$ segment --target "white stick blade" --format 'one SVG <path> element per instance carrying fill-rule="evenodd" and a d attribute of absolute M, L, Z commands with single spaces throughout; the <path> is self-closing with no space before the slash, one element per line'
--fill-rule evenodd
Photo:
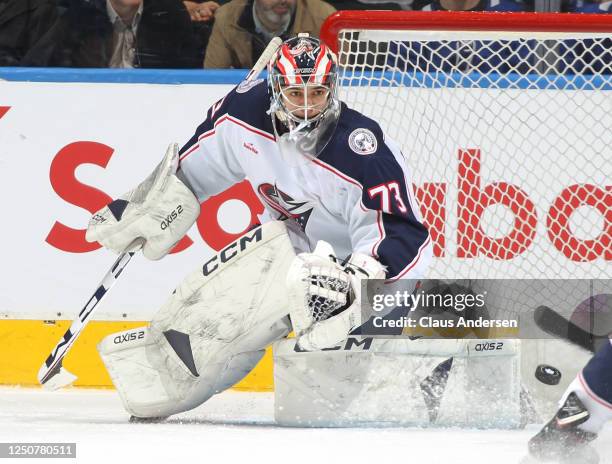
<path fill-rule="evenodd" d="M 54 391 L 70 385 L 78 378 L 61 366 L 58 372 L 48 379 L 43 385 L 45 389 L 50 391 Z M 41 375 L 39 371 L 39 379 Z"/>

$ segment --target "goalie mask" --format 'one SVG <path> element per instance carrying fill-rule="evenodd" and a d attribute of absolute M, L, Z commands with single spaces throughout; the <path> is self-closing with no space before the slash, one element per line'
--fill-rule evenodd
<path fill-rule="evenodd" d="M 337 123 L 340 112 L 340 106 L 337 96 L 337 66 L 336 57 L 327 46 L 307 34 L 298 34 L 295 38 L 289 39 L 282 44 L 268 64 L 268 86 L 271 99 L 270 112 L 277 137 L 282 149 L 291 147 L 306 155 L 317 156 L 331 139 Z"/>

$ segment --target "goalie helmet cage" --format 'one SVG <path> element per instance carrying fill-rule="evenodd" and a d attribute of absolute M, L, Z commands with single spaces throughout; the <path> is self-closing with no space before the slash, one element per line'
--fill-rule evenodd
<path fill-rule="evenodd" d="M 399 144 L 413 176 L 413 184 L 424 222 L 429 226 L 435 257 L 428 278 L 494 278 L 603 279 L 611 276 L 612 239 L 612 15 L 379 11 L 339 11 L 325 20 L 320 37 L 338 54 L 341 70 L 340 99 L 380 123 L 385 133 Z"/>

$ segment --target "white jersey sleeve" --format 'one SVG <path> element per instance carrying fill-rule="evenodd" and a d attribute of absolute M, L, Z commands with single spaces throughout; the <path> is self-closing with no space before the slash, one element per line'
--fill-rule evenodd
<path fill-rule="evenodd" d="M 233 90 L 225 97 L 217 102 L 208 110 L 206 119 L 197 129 L 195 133 L 180 151 L 180 171 L 191 187 L 198 199 L 202 201 L 225 190 L 246 177 L 240 164 L 238 163 L 232 141 L 230 126 L 224 123 L 232 118 L 230 113 L 232 105 L 236 105 L 236 94 Z"/>

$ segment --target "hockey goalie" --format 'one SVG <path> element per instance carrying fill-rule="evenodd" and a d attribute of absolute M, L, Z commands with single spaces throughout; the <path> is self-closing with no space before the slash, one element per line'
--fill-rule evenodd
<path fill-rule="evenodd" d="M 391 286 L 423 276 L 432 255 L 431 241 L 415 200 L 409 169 L 397 144 L 383 134 L 379 124 L 338 101 L 336 57 L 324 44 L 304 33 L 283 43 L 268 64 L 268 80 L 244 81 L 209 109 L 205 120 L 182 149 L 171 145 L 161 163 L 144 182 L 94 215 L 87 230 L 87 238 L 119 253 L 140 240 L 144 256 L 155 261 L 166 255 L 196 220 L 200 202 L 247 178 L 265 207 L 259 225 L 206 261 L 179 285 L 146 328 L 108 336 L 98 348 L 126 409 L 135 419 L 162 418 L 191 409 L 240 381 L 260 361 L 266 347 L 275 341 L 276 418 L 280 424 L 317 425 L 412 418 L 427 424 L 442 410 L 435 393 L 436 375 L 453 384 L 458 402 L 447 405 L 450 411 L 467 402 L 463 389 L 471 376 L 480 379 L 480 385 L 491 386 L 479 369 L 489 358 L 471 357 L 469 342 L 458 340 L 371 340 L 355 335 L 364 323 L 361 293 L 363 280 L 377 279 Z M 375 383 L 381 390 L 406 389 L 401 397 L 405 404 L 393 411 L 377 409 L 372 400 Z M 516 396 L 511 369 L 496 380 Z M 502 353 L 509 360 L 515 360 L 516 348 L 508 344 Z M 454 357 L 457 381 L 447 378 Z M 501 411 L 489 408 L 487 415 L 498 417 Z M 429 377 L 432 387 L 421 385 Z M 293 330 L 295 339 L 285 338 Z"/>

